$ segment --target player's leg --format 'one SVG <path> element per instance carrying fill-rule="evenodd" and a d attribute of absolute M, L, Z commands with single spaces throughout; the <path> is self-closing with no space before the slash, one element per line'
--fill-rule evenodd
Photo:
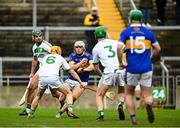
<path fill-rule="evenodd" d="M 100 121 L 104 121 L 104 98 L 106 91 L 107 93 L 108 87 L 108 86 L 101 83 L 100 82 L 97 88 L 96 97 L 96 105 L 99 117 L 95 120 L 102 122 Z"/>
<path fill-rule="evenodd" d="M 59 91 L 63 93 L 66 97 L 67 106 L 68 110 L 68 115 L 74 118 L 80 118 L 76 116 L 73 111 L 73 98 L 71 90 L 64 84 L 62 84 L 59 89 Z"/>
<path fill-rule="evenodd" d="M 28 118 L 32 118 L 36 109 L 37 109 L 39 103 L 41 98 L 45 91 L 45 89 L 42 89 L 38 88 L 38 90 L 37 94 L 33 100 L 32 102 L 31 109 L 28 113 Z"/>
<path fill-rule="evenodd" d="M 64 94 L 57 90 L 53 89 L 50 88 L 51 93 L 54 98 L 57 98 L 55 100 L 59 102 L 59 106 L 62 107 L 64 105 L 66 96 Z"/>
<path fill-rule="evenodd" d="M 130 115 L 130 117 L 132 125 L 135 125 L 136 123 L 135 107 L 135 105 L 133 101 L 134 90 L 134 86 L 132 86 L 126 85 L 125 88 L 125 96 L 126 94 L 125 99 L 126 106 Z"/>
<path fill-rule="evenodd" d="M 124 108 L 125 92 L 124 94 L 124 86 L 118 86 L 118 101 L 119 99 L 118 108 L 119 119 L 121 120 L 125 120 L 125 115 L 123 110 Z"/>
<path fill-rule="evenodd" d="M 62 93 L 61 92 L 58 100 L 59 101 L 61 105 L 60 104 L 59 110 L 56 114 L 56 118 L 60 118 L 62 114 L 66 111 L 67 111 L 67 106 L 66 99 L 66 95 Z M 58 90 L 51 89 L 51 93 L 53 94 L 55 92 L 56 94 L 55 90 L 56 91 Z"/>
<path fill-rule="evenodd" d="M 126 78 L 125 93 L 125 98 L 126 106 L 130 115 L 131 123 L 133 125 L 135 125 L 137 123 L 136 120 L 135 106 L 133 98 L 134 96 L 134 91 L 135 87 L 138 83 L 138 80 L 140 76 L 139 74 L 132 74 L 128 72 L 126 74 Z"/>
<path fill-rule="evenodd" d="M 100 122 L 103 121 L 104 121 L 104 98 L 105 94 L 107 91 L 109 87 L 109 85 L 113 85 L 114 83 L 114 79 L 115 81 L 114 76 L 116 74 L 112 73 L 107 73 L 109 74 L 104 74 L 102 75 L 97 88 L 96 97 L 96 105 L 98 113 L 99 116 L 96 120 Z"/>
<path fill-rule="evenodd" d="M 65 103 L 66 101 L 65 102 L 66 98 L 66 94 L 65 96 L 62 92 L 59 98 L 59 100 L 61 104 L 61 106 L 59 110 L 56 114 L 56 118 L 60 118 L 62 114 L 66 111 L 67 113 L 67 104 Z M 64 84 L 66 86 L 71 90 L 75 87 L 73 86 L 75 86 L 73 81 L 69 79 L 67 79 Z"/>
<path fill-rule="evenodd" d="M 153 101 L 152 92 L 152 86 L 151 88 L 152 80 L 152 72 L 153 71 L 142 74 L 142 77 L 140 82 L 141 86 L 142 94 L 144 98 L 146 108 L 148 117 L 148 121 L 151 123 L 153 123 L 155 118 L 154 115 L 152 108 Z"/>
<path fill-rule="evenodd" d="M 83 94 L 84 90 L 84 88 L 80 88 L 80 86 L 75 86 L 73 90 L 72 89 L 73 96 L 73 100 L 74 102 Z"/>
<path fill-rule="evenodd" d="M 31 104 L 34 97 L 34 92 L 36 88 L 37 90 L 38 85 L 37 87 L 38 83 L 38 81 L 39 77 L 36 73 L 31 79 L 30 85 L 27 93 L 27 98 L 26 109 L 22 111 L 24 112 L 20 112 L 19 115 L 28 115 L 27 110 L 28 112 L 31 108 Z"/>
<path fill-rule="evenodd" d="M 142 94 L 144 98 L 146 108 L 149 122 L 152 123 L 154 122 L 154 115 L 152 109 L 152 104 L 153 100 L 152 95 L 152 91 L 151 87 L 147 87 L 143 86 L 141 87 L 142 91 Z"/>
<path fill-rule="evenodd" d="M 80 86 L 75 86 L 72 91 L 73 99 L 73 103 L 83 94 L 84 90 L 85 89 L 78 87 Z M 56 115 L 56 118 L 59 118 L 67 109 L 67 104 L 65 104 Z M 69 117 L 69 114 L 68 115 Z M 70 117 L 71 117 L 71 116 L 70 115 Z M 77 118 L 77 117 L 76 116 L 76 118 Z"/>
<path fill-rule="evenodd" d="M 140 85 L 137 85 L 135 88 L 135 98 L 136 104 L 135 102 L 136 109 L 139 109 L 140 108 L 141 100 L 141 92 Z"/>
<path fill-rule="evenodd" d="M 57 90 L 55 90 L 50 87 L 50 90 L 53 97 L 58 99 L 62 107 L 64 104 L 64 100 L 66 97 L 64 94 Z M 62 79 L 63 78 L 59 78 L 60 83 L 63 84 L 64 83 Z"/>
<path fill-rule="evenodd" d="M 31 108 L 31 104 L 33 100 L 34 96 L 34 92 L 37 88 L 38 87 L 39 75 L 36 73 L 31 79 L 30 87 L 29 87 L 27 95 L 27 102 L 26 111 L 28 112 Z"/>
<path fill-rule="evenodd" d="M 125 84 L 125 69 L 121 69 L 123 70 L 117 70 L 116 72 L 116 76 L 118 87 L 118 103 L 119 101 L 118 105 L 118 109 L 119 119 L 121 120 L 125 120 L 125 115 L 123 110 L 124 108 L 125 92 L 124 88 Z"/>
<path fill-rule="evenodd" d="M 49 87 L 45 90 L 44 95 L 44 104 L 46 108 L 49 106 L 49 100 L 51 92 L 50 91 Z"/>

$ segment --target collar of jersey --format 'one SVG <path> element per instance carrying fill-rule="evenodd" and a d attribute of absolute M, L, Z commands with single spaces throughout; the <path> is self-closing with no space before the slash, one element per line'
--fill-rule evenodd
<path fill-rule="evenodd" d="M 75 53 L 77 55 L 75 56 L 82 57 L 84 55 L 85 51 L 82 51 L 84 52 L 80 55 L 79 55 Z"/>
<path fill-rule="evenodd" d="M 139 24 L 135 23 L 137 24 L 132 24 L 129 26 L 134 27 L 138 27 L 142 25 L 140 24 Z"/>

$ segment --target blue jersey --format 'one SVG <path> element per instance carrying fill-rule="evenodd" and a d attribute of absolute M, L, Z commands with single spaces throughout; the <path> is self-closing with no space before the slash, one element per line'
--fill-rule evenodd
<path fill-rule="evenodd" d="M 139 24 L 133 24 L 127 28 L 121 33 L 119 41 L 124 43 L 126 47 L 126 57 L 128 65 L 127 64 L 126 71 L 128 72 L 136 74 L 143 73 L 150 71 L 152 71 L 152 64 L 150 56 L 151 56 L 151 46 L 157 43 L 158 43 L 156 39 L 154 34 L 148 29 Z"/>
<path fill-rule="evenodd" d="M 73 61 L 75 63 L 80 63 L 78 62 L 82 61 L 83 57 L 84 58 L 88 59 L 88 61 L 92 61 L 92 55 L 90 53 L 86 52 L 85 52 L 80 56 L 79 56 L 74 53 L 70 54 L 69 57 L 69 61 Z M 89 78 L 89 72 L 83 72 L 81 73 L 77 73 L 79 76 L 82 82 L 88 82 Z M 68 75 L 68 78 L 72 80 L 76 80 L 73 78 L 74 77 L 69 74 Z"/>

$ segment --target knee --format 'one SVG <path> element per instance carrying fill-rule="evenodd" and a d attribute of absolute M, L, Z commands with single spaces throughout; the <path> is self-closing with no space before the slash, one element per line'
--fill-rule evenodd
<path fill-rule="evenodd" d="M 52 93 L 53 98 L 54 97 L 58 97 L 59 96 L 55 93 Z"/>
<path fill-rule="evenodd" d="M 73 96 L 73 101 L 74 103 L 77 99 L 78 98 Z"/>
<path fill-rule="evenodd" d="M 30 92 L 35 90 L 37 87 L 37 85 L 35 83 L 31 82 L 29 88 L 29 90 Z"/>
<path fill-rule="evenodd" d="M 103 92 L 97 91 L 96 96 L 104 97 L 103 96 L 105 95 L 105 92 Z"/>

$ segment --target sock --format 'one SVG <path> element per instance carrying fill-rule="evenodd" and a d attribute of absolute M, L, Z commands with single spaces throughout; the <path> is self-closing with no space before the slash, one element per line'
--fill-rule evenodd
<path fill-rule="evenodd" d="M 130 117 L 133 118 L 135 117 L 135 114 L 131 114 Z"/>
<path fill-rule="evenodd" d="M 134 126 L 135 122 L 134 121 L 136 116 L 134 115 L 136 114 L 131 114 L 130 116 L 131 122 Z"/>
<path fill-rule="evenodd" d="M 27 103 L 26 108 L 31 109 L 31 104 Z"/>
<path fill-rule="evenodd" d="M 152 102 L 146 102 L 146 104 L 145 102 L 146 106 L 152 106 Z"/>
<path fill-rule="evenodd" d="M 59 112 L 61 116 L 62 114 L 64 113 L 60 111 Z"/>
<path fill-rule="evenodd" d="M 26 107 L 26 112 L 29 113 L 31 112 L 31 104 L 27 104 Z"/>
<path fill-rule="evenodd" d="M 73 104 L 68 104 L 67 106 L 69 111 L 72 111 L 73 109 Z"/>
<path fill-rule="evenodd" d="M 119 104 L 122 108 L 124 105 L 124 101 L 120 101 Z"/>
<path fill-rule="evenodd" d="M 98 115 L 101 116 L 105 117 L 104 116 L 104 112 L 102 111 L 98 111 Z"/>
<path fill-rule="evenodd" d="M 31 110 L 30 114 L 33 115 L 35 111 L 36 110 L 31 109 Z"/>

